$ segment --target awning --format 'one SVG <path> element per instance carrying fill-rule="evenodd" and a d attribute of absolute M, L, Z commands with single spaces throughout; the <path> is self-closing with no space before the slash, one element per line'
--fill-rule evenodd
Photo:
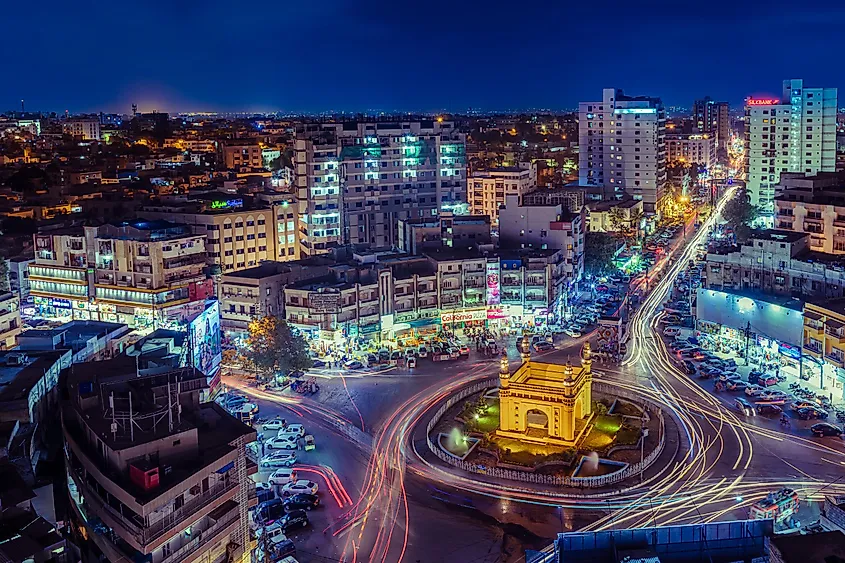
<path fill-rule="evenodd" d="M 234 468 L 234 462 L 231 462 L 217 470 L 216 473 L 221 474 L 227 473 L 230 470 Z"/>

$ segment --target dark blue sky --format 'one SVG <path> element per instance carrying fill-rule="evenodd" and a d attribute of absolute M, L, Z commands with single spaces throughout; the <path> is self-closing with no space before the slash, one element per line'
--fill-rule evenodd
<path fill-rule="evenodd" d="M 331 0 L 246 2 L 229 0 L 128 1 L 112 0 L 19 0 L 3 3 L 0 48 L 4 65 L 0 80 L 0 110 L 16 109 L 24 97 L 28 109 L 129 112 L 132 101 L 143 111 L 208 110 L 445 110 L 565 107 L 600 97 L 601 87 L 622 87 L 627 93 L 660 96 L 669 105 L 686 105 L 706 94 L 738 104 L 748 94 L 778 93 L 783 78 L 803 78 L 808 86 L 840 87 L 845 68 L 836 58 L 845 17 L 845 3 L 823 0 L 811 2 L 713 0 L 708 2 L 606 0 L 602 2 L 469 0 Z"/>

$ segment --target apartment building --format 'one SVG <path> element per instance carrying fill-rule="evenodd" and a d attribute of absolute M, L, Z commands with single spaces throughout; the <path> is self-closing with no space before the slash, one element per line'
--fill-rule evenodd
<path fill-rule="evenodd" d="M 436 120 L 324 123 L 298 125 L 295 133 L 294 154 L 295 182 L 299 207 L 300 244 L 303 256 L 326 253 L 330 248 L 345 244 L 367 244 L 374 248 L 394 245 L 398 239 L 397 226 L 400 219 L 433 217 L 443 211 L 466 212 L 466 174 L 465 135 L 458 131 L 452 121 Z"/>
<path fill-rule="evenodd" d="M 256 439 L 256 431 L 237 420 L 214 402 L 200 402 L 201 392 L 207 388 L 206 376 L 191 367 L 152 375 L 137 374 L 134 359 L 124 357 L 103 362 L 76 365 L 66 378 L 60 408 L 71 515 L 75 527 L 84 529 L 88 547 L 109 561 L 147 561 L 155 563 L 249 561 L 248 509 L 257 503 L 254 483 L 248 476 L 257 472 L 257 466 L 246 457 L 246 444 Z"/>
<path fill-rule="evenodd" d="M 100 122 L 98 118 L 73 118 L 62 122 L 62 130 L 63 134 L 68 135 L 85 140 L 101 140 Z"/>
<path fill-rule="evenodd" d="M 752 204 L 761 206 L 766 216 L 771 217 L 774 212 L 775 187 L 778 183 L 782 172 L 794 172 L 812 175 L 821 172 L 832 172 L 836 170 L 836 122 L 837 88 L 805 88 L 801 79 L 784 80 L 781 99 L 747 98 L 745 108 L 745 169 L 748 189 Z"/>
<path fill-rule="evenodd" d="M 500 211 L 500 245 L 504 248 L 535 249 L 542 250 L 550 249 L 560 252 L 561 263 L 558 267 L 558 293 L 568 293 L 583 276 L 586 224 L 586 215 L 584 207 L 577 213 L 571 212 L 561 205 L 521 205 L 517 196 L 508 196 L 506 205 Z"/>
<path fill-rule="evenodd" d="M 782 173 L 776 189 L 774 226 L 779 229 L 810 234 L 810 249 L 830 254 L 845 254 L 845 176 L 839 173 L 822 172 L 812 176 L 806 176 L 801 173 Z"/>
<path fill-rule="evenodd" d="M 803 356 L 814 361 L 806 362 L 809 369 L 807 374 L 825 390 L 831 392 L 836 399 L 845 398 L 845 351 L 845 299 L 822 299 L 805 302 L 803 320 L 804 324 L 802 350 Z"/>
<path fill-rule="evenodd" d="M 22 327 L 20 312 L 20 297 L 15 293 L 9 292 L 0 295 L 0 350 L 12 348 L 16 346 L 17 338 L 21 331 Z"/>
<path fill-rule="evenodd" d="M 291 262 L 268 261 L 258 266 L 223 274 L 219 286 L 219 294 L 221 301 L 221 325 L 225 330 L 236 331 L 244 331 L 252 320 L 269 315 L 284 317 L 284 288 L 290 284 L 307 279 L 322 277 L 329 273 L 329 265 L 333 263 L 329 258 L 314 257 L 309 259 Z"/>
<path fill-rule="evenodd" d="M 135 221 L 40 232 L 35 235 L 35 261 L 29 267 L 29 277 L 36 315 L 67 320 L 98 320 L 123 323 L 135 328 L 156 326 L 170 319 L 182 319 L 192 316 L 194 305 L 201 305 L 203 297 L 197 289 L 207 283 L 204 269 L 206 261 L 205 235 L 193 234 L 189 226 L 160 220 L 139 220 Z"/>
<path fill-rule="evenodd" d="M 783 230 L 760 230 L 754 232 L 747 243 L 739 247 L 712 249 L 707 253 L 704 287 L 716 289 L 739 290 L 759 290 L 767 293 L 815 298 L 831 298 L 845 296 L 845 262 L 841 257 L 810 250 L 810 234 Z"/>
<path fill-rule="evenodd" d="M 617 232 L 622 231 L 642 233 L 645 223 L 645 219 L 641 200 L 626 199 L 621 201 L 610 201 L 590 203 L 587 223 L 589 232 Z"/>
<path fill-rule="evenodd" d="M 681 163 L 682 164 L 703 166 L 709 170 L 716 164 L 716 135 L 712 133 L 697 133 L 695 134 L 666 134 L 665 139 L 667 164 Z"/>
<path fill-rule="evenodd" d="M 194 200 L 171 202 L 143 207 L 137 214 L 144 218 L 165 220 L 190 225 L 195 235 L 206 235 L 208 266 L 217 266 L 222 273 L 253 267 L 266 260 L 278 260 L 295 259 L 297 234 L 296 229 L 295 208 L 286 202 L 278 205 L 263 203 L 224 194 L 209 194 Z M 278 247 L 279 241 L 284 241 L 284 247 Z M 277 254 L 280 248 L 284 249 L 281 255 Z"/>
<path fill-rule="evenodd" d="M 237 170 L 243 168 L 263 168 L 264 164 L 262 156 L 262 147 L 255 141 L 234 140 L 230 141 L 224 141 L 221 145 L 223 166 L 229 170 Z"/>
<path fill-rule="evenodd" d="M 700 133 L 711 133 L 715 135 L 716 147 L 719 151 L 726 151 L 731 139 L 731 132 L 729 110 L 729 106 L 727 102 L 721 102 L 713 100 L 708 96 L 703 99 L 694 101 L 693 114 L 693 123 Z"/>
<path fill-rule="evenodd" d="M 442 246 L 467 248 L 473 246 L 491 244 L 491 220 L 488 216 L 454 215 L 450 212 L 445 212 L 436 217 L 399 220 L 398 229 L 398 240 L 397 247 L 402 251 L 411 254 L 418 254 L 427 249 L 438 248 Z"/>
<path fill-rule="evenodd" d="M 467 182 L 468 200 L 470 213 L 474 215 L 485 215 L 489 217 L 494 228 L 498 227 L 498 216 L 499 208 L 505 204 L 505 198 L 510 195 L 520 196 L 536 187 L 536 168 L 529 164 L 522 166 L 504 167 L 494 168 L 473 173 Z"/>
<path fill-rule="evenodd" d="M 580 102 L 579 110 L 579 185 L 602 186 L 606 199 L 622 199 L 625 194 L 644 201 L 644 209 L 648 212 L 658 211 L 662 208 L 666 181 L 665 111 L 660 98 L 627 96 L 619 89 L 603 89 L 603 100 L 595 102 Z"/>

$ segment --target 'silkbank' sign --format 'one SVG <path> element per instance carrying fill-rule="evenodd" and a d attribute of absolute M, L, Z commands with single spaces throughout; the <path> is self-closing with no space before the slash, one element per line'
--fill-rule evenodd
<path fill-rule="evenodd" d="M 776 99 L 759 99 L 747 98 L 747 106 L 761 106 L 778 105 L 780 102 Z"/>

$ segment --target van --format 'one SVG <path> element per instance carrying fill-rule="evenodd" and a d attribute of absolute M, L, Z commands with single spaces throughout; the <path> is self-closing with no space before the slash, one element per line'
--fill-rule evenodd
<path fill-rule="evenodd" d="M 285 512 L 283 500 L 279 498 L 276 498 L 271 500 L 263 502 L 256 506 L 253 517 L 253 525 L 257 527 L 270 525 L 283 516 Z"/>
<path fill-rule="evenodd" d="M 295 423 L 297 424 L 289 424 L 279 429 L 277 436 L 281 437 L 287 434 L 291 434 L 299 436 L 304 436 L 306 433 L 304 426 L 301 424 Z"/>

